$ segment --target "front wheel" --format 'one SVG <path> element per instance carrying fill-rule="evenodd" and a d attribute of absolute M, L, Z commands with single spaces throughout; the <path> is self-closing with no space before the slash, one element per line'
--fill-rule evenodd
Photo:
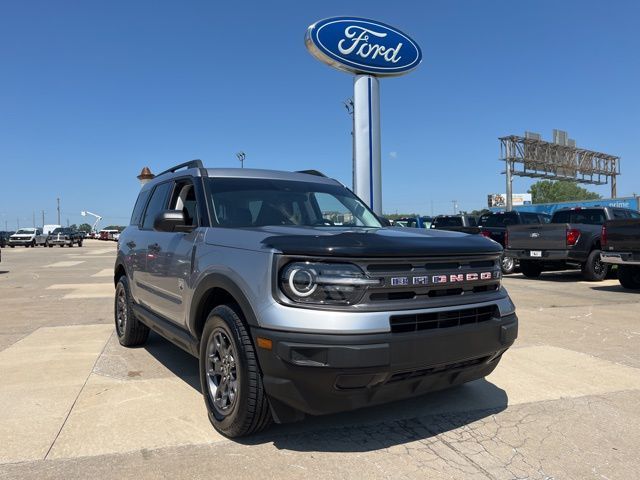
<path fill-rule="evenodd" d="M 587 258 L 586 262 L 582 266 L 582 274 L 585 279 L 589 281 L 600 281 L 604 280 L 608 273 L 609 269 L 609 265 L 602 262 L 601 259 L 601 251 L 597 249 L 591 252 Z"/>
<path fill-rule="evenodd" d="M 619 265 L 618 270 L 618 278 L 621 286 L 627 289 L 640 290 L 640 266 Z"/>
<path fill-rule="evenodd" d="M 201 386 L 210 421 L 216 430 L 230 438 L 239 437 L 261 431 L 271 423 L 272 419 L 269 405 L 263 385 L 262 378 L 253 344 L 245 325 L 236 311 L 227 305 L 221 305 L 212 310 L 205 324 L 200 344 L 200 374 Z"/>

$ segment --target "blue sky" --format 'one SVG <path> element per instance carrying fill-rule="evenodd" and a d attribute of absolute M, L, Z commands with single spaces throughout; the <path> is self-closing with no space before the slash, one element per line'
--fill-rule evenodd
<path fill-rule="evenodd" d="M 81 222 L 80 211 L 86 209 L 105 216 L 103 224 L 126 224 L 139 188 L 136 176 L 145 164 L 155 171 L 197 157 L 210 166 L 237 166 L 236 151 L 246 151 L 246 166 L 290 170 L 317 168 L 349 185 L 351 174 L 350 120 L 341 102 L 352 95 L 352 77 L 323 65 L 307 53 L 302 39 L 308 25 L 319 19 L 340 14 L 375 18 L 403 29 L 423 47 L 423 65 L 407 76 L 381 80 L 383 180 L 384 212 L 451 213 L 454 198 L 464 210 L 484 207 L 487 193 L 505 191 L 497 137 L 532 130 L 549 139 L 553 128 L 565 129 L 579 146 L 622 156 L 622 174 L 617 185 L 619 196 L 640 192 L 640 93 L 640 35 L 637 30 L 640 7 L 635 1 L 414 1 L 311 2 L 117 1 L 57 1 L 0 2 L 0 226 L 32 225 L 32 212 L 46 211 L 46 223 L 54 223 L 56 197 L 61 197 L 62 221 Z M 532 180 L 516 178 L 515 192 L 525 192 Z M 609 187 L 590 187 L 606 196 Z"/>

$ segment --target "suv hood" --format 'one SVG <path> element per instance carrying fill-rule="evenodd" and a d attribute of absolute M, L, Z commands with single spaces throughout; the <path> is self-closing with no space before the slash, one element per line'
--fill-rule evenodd
<path fill-rule="evenodd" d="M 470 235 L 457 232 L 403 228 L 356 229 L 333 227 L 308 227 L 268 226 L 266 227 L 239 229 L 211 228 L 206 235 L 206 243 L 251 249 L 270 248 L 285 254 L 298 255 L 339 257 L 386 257 L 439 256 L 481 254 L 498 254 L 503 250 L 499 244 L 480 235 Z"/>

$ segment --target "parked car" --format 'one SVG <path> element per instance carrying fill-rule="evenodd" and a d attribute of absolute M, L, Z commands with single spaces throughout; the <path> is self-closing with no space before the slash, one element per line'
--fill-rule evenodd
<path fill-rule="evenodd" d="M 51 234 L 48 241 L 48 246 L 52 248 L 55 244 L 61 247 L 67 246 L 72 248 L 75 244 L 82 248 L 83 244 L 83 240 L 82 237 L 78 232 L 67 227 L 61 227 L 55 229 Z"/>
<path fill-rule="evenodd" d="M 60 228 L 60 225 L 44 225 L 40 234 L 36 236 L 35 241 L 36 239 L 36 245 L 38 245 L 46 247 L 50 246 L 49 243 L 49 239 L 51 234 L 56 228 Z"/>
<path fill-rule="evenodd" d="M 506 244 L 506 237 L 507 227 L 513 225 L 536 225 L 549 223 L 551 216 L 546 214 L 514 211 L 508 212 L 493 212 L 482 215 L 479 220 L 480 228 L 480 234 L 497 242 L 504 248 Z M 519 265 L 519 261 L 507 255 L 503 255 L 501 265 L 503 274 L 511 274 Z"/>
<path fill-rule="evenodd" d="M 430 226 L 431 229 L 447 230 L 473 234 L 479 233 L 478 222 L 477 218 L 474 216 L 463 214 L 458 215 L 439 215 L 434 218 Z"/>
<path fill-rule="evenodd" d="M 515 308 L 501 284 L 500 245 L 483 237 L 422 229 L 387 229 L 364 203 L 340 183 L 323 175 L 246 169 L 205 169 L 198 160 L 162 172 L 141 188 L 129 225 L 121 234 L 115 266 L 115 328 L 120 344 L 130 347 L 145 344 L 151 328 L 199 359 L 201 389 L 212 426 L 230 438 L 258 432 L 272 421 L 285 422 L 404 398 L 482 378 L 492 372 L 517 335 Z"/>
<path fill-rule="evenodd" d="M 432 218 L 427 216 L 422 216 L 418 217 L 402 217 L 395 220 L 394 219 L 393 226 L 412 228 L 430 228 L 431 226 Z"/>
<path fill-rule="evenodd" d="M 508 226 L 505 255 L 519 260 L 522 273 L 527 277 L 534 278 L 540 276 L 541 272 L 549 270 L 563 270 L 580 268 L 584 278 L 590 281 L 601 281 L 608 275 L 609 264 L 601 262 L 601 237 L 602 225 L 608 220 L 640 217 L 640 212 L 626 209 L 609 207 L 593 207 L 591 208 L 571 208 L 558 210 L 553 214 L 549 224 Z"/>
<path fill-rule="evenodd" d="M 99 239 L 102 240 L 114 240 L 114 235 L 120 233 L 119 230 L 115 229 L 104 229 L 99 232 Z"/>
<path fill-rule="evenodd" d="M 618 266 L 618 280 L 625 289 L 640 290 L 640 215 L 633 212 L 629 212 L 629 219 L 609 220 L 602 226 L 601 239 L 601 245 L 602 247 L 601 258 L 604 263 Z"/>
<path fill-rule="evenodd" d="M 42 230 L 38 228 L 24 228 L 19 230 L 10 236 L 8 244 L 12 249 L 16 246 L 35 247 L 36 245 L 36 236 L 42 234 Z"/>
<path fill-rule="evenodd" d="M 13 232 L 5 231 L 0 231 L 0 248 L 5 247 L 7 246 L 9 239 L 9 238 Z"/>

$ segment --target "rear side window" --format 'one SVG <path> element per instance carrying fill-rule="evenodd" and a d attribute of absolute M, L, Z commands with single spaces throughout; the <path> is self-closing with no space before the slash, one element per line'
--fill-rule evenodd
<path fill-rule="evenodd" d="M 604 211 L 595 209 L 582 209 L 580 210 L 571 210 L 556 212 L 553 217 L 553 223 L 564 223 L 581 224 L 602 225 L 605 220 Z"/>
<path fill-rule="evenodd" d="M 153 229 L 154 218 L 162 211 L 164 210 L 167 204 L 167 197 L 172 185 L 171 183 L 164 183 L 157 186 L 153 192 L 146 210 L 143 223 L 143 229 Z"/>
<path fill-rule="evenodd" d="M 149 196 L 150 190 L 145 190 L 139 194 L 138 198 L 134 207 L 130 222 L 130 225 L 140 225 L 143 213 L 147 200 Z"/>
<path fill-rule="evenodd" d="M 522 213 L 521 216 L 523 225 L 524 224 L 539 224 L 539 220 L 538 215 L 531 213 Z"/>
<path fill-rule="evenodd" d="M 462 226 L 462 221 L 461 217 L 439 217 L 435 219 L 435 224 L 439 227 L 455 227 Z"/>
<path fill-rule="evenodd" d="M 614 209 L 612 210 L 613 214 L 613 218 L 616 219 L 625 219 L 630 218 L 626 210 Z"/>
<path fill-rule="evenodd" d="M 505 227 L 509 225 L 514 225 L 518 223 L 517 216 L 515 213 L 498 213 L 487 216 L 482 226 L 491 227 Z"/>

